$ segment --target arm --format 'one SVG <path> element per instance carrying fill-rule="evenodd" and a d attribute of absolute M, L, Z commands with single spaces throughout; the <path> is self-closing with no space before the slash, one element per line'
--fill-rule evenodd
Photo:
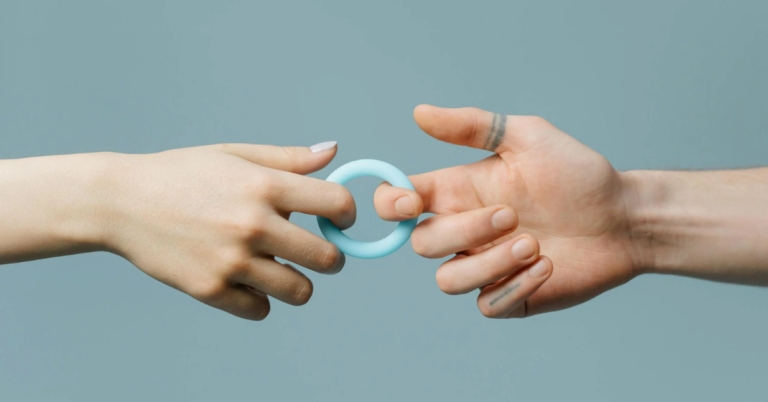
<path fill-rule="evenodd" d="M 42 157 L 0 161 L 0 213 L 0 263 L 9 263 L 98 250 L 102 248 L 101 216 L 105 215 L 103 195 L 107 192 L 97 190 L 100 181 L 108 181 L 105 167 L 110 154 L 91 154 Z"/>
<path fill-rule="evenodd" d="M 324 143 L 310 148 L 231 144 L 182 149 L 146 155 L 130 155 L 110 153 L 56 156 L 0 161 L 0 264 L 93 251 L 109 251 L 124 257 L 149 275 L 208 304 L 247 319 L 263 319 L 269 313 L 269 297 L 294 305 L 306 304 L 313 292 L 312 282 L 292 265 L 279 263 L 276 256 L 321 273 L 337 273 L 344 264 L 344 257 L 334 245 L 289 222 L 292 211 L 327 217 L 340 227 L 351 227 L 355 218 L 355 204 L 350 193 L 341 185 L 302 176 L 326 166 L 336 154 L 336 143 Z"/>
<path fill-rule="evenodd" d="M 719 281 L 768 286 L 768 168 L 724 171 L 695 172 L 631 171 L 623 174 L 626 183 L 630 236 L 643 258 L 636 263 L 640 272 L 682 275 Z"/>

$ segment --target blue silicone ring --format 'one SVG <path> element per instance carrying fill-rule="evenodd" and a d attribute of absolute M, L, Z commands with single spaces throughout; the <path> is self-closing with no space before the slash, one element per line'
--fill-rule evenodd
<path fill-rule="evenodd" d="M 382 257 L 390 254 L 399 249 L 409 238 L 417 223 L 417 218 L 400 222 L 394 231 L 388 236 L 380 240 L 372 242 L 364 242 L 353 240 L 345 234 L 327 218 L 317 217 L 319 226 L 326 239 L 337 246 L 343 253 L 357 258 L 370 259 Z M 394 166 L 383 161 L 368 159 L 364 159 L 347 163 L 337 169 L 327 177 L 327 181 L 343 184 L 355 178 L 366 176 L 374 176 L 382 179 L 394 186 L 414 190 L 413 186 L 405 174 Z"/>

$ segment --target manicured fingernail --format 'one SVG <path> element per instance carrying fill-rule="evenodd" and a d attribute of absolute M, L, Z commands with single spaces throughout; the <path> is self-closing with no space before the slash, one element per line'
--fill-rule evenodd
<path fill-rule="evenodd" d="M 532 267 L 528 270 L 528 274 L 533 277 L 538 278 L 543 277 L 547 275 L 549 271 L 549 267 L 546 261 L 540 260 Z"/>
<path fill-rule="evenodd" d="M 336 147 L 338 142 L 334 141 L 328 141 L 326 142 L 322 142 L 311 146 L 310 149 L 313 153 L 316 153 L 325 151 L 330 150 Z"/>
<path fill-rule="evenodd" d="M 414 214 L 414 207 L 413 203 L 408 196 L 402 196 L 396 200 L 395 204 L 395 208 L 400 215 L 410 216 Z"/>
<path fill-rule="evenodd" d="M 515 223 L 515 218 L 514 214 L 511 210 L 507 208 L 503 208 L 493 214 L 492 219 L 492 224 L 494 228 L 500 231 L 506 231 L 512 229 Z"/>
<path fill-rule="evenodd" d="M 527 260 L 533 256 L 535 252 L 534 244 L 528 238 L 523 238 L 514 243 L 511 249 L 512 255 L 521 261 Z"/>

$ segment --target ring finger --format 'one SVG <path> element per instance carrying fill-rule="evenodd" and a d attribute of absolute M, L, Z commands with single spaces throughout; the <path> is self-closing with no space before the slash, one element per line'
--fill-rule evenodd
<path fill-rule="evenodd" d="M 248 286 L 291 305 L 302 305 L 308 302 L 313 292 L 313 286 L 311 281 L 299 271 L 288 264 L 282 264 L 270 258 L 258 257 L 252 259 L 251 263 L 229 280 Z"/>

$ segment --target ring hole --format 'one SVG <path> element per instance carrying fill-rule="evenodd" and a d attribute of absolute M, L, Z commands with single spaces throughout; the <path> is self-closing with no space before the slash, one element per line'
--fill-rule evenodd
<path fill-rule="evenodd" d="M 375 241 L 384 238 L 393 232 L 397 225 L 397 222 L 388 222 L 381 219 L 376 212 L 373 203 L 373 196 L 376 190 L 383 180 L 379 178 L 371 176 L 366 176 L 350 180 L 344 184 L 354 197 L 357 209 L 357 219 L 354 225 L 350 228 L 343 231 L 349 237 L 356 240 L 366 242 Z"/>

